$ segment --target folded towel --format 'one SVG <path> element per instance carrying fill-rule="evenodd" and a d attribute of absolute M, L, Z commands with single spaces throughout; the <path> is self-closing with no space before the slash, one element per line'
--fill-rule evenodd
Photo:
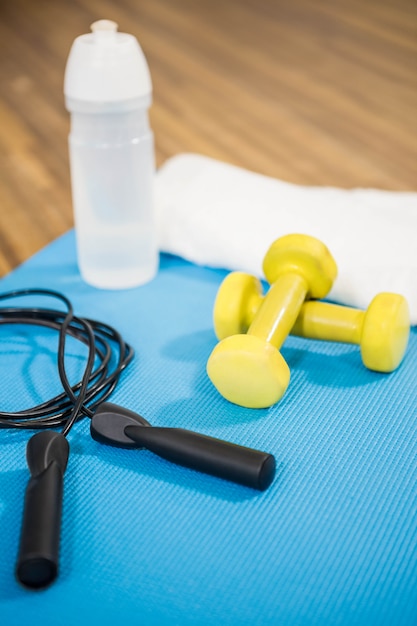
<path fill-rule="evenodd" d="M 329 187 L 305 187 L 277 180 L 199 155 L 183 154 L 169 159 L 159 170 L 156 177 L 156 203 L 161 250 L 177 255 L 200 265 L 245 271 L 262 277 L 262 260 L 270 244 L 280 236 L 291 233 L 303 233 L 317 237 L 325 243 L 333 255 L 338 266 L 338 276 L 328 298 L 336 302 L 365 309 L 376 294 L 383 291 L 399 293 L 405 296 L 409 302 L 412 324 L 417 324 L 417 193 L 361 189 L 347 190 Z"/>

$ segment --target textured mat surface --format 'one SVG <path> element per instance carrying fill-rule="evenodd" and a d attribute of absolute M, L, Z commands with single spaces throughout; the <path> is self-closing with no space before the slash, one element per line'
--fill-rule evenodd
<path fill-rule="evenodd" d="M 292 382 L 282 402 L 268 410 L 251 410 L 233 406 L 220 397 L 205 376 L 205 362 L 216 342 L 211 321 L 213 301 L 225 272 L 197 267 L 175 257 L 162 256 L 159 276 L 145 287 L 119 293 L 94 290 L 81 281 L 76 265 L 73 233 L 68 233 L 1 281 L 0 289 L 41 286 L 63 291 L 73 302 L 76 315 L 98 319 L 115 326 L 136 349 L 135 361 L 123 376 L 111 400 L 143 414 L 152 424 L 184 427 L 273 453 L 278 461 L 277 477 L 268 491 L 261 493 L 167 463 L 149 453 L 105 447 L 90 439 L 88 419 L 76 425 L 70 435 L 71 454 L 66 475 L 59 580 L 42 593 L 23 590 L 13 579 L 27 474 L 25 450 L 28 433 L 0 429 L 0 616 L 3 625 L 144 624 L 249 626 L 266 625 L 320 625 L 409 626 L 417 624 L 417 514 L 416 497 L 417 469 L 416 418 L 417 374 L 417 331 L 413 327 L 407 356 L 397 373 L 381 375 L 363 369 L 357 347 L 288 338 L 282 351 L 292 371 Z M 55 365 L 57 338 L 51 331 L 4 326 L 0 328 L 0 370 L 2 411 L 24 409 L 55 393 L 60 387 Z M 83 361 L 83 350 L 74 342 L 68 345 L 68 370 L 76 378 Z"/>

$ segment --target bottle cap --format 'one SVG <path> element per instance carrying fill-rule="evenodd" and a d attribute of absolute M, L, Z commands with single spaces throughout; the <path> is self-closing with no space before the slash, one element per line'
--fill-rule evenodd
<path fill-rule="evenodd" d="M 118 32 L 118 26 L 115 22 L 108 20 L 99 20 L 91 25 L 92 32 L 77 37 L 73 43 L 66 66 L 64 84 L 64 93 L 67 99 L 95 103 L 112 103 L 142 98 L 150 95 L 152 91 L 152 84 L 148 66 L 142 50 L 136 38 L 132 35 Z"/>

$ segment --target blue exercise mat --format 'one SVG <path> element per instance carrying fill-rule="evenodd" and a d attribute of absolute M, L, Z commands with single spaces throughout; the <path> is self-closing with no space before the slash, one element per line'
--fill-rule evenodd
<path fill-rule="evenodd" d="M 0 430 L 0 623 L 5 626 L 26 624 L 48 626 L 98 624 L 197 626 L 324 626 L 408 626 L 417 625 L 417 447 L 416 443 L 417 331 L 412 328 L 409 349 L 399 370 L 387 376 L 365 370 L 357 347 L 288 337 L 281 352 L 291 368 L 292 380 L 283 400 L 271 409 L 251 410 L 231 405 L 218 394 L 205 374 L 206 361 L 216 342 L 212 324 L 212 310 L 216 292 L 226 272 L 198 267 L 175 257 L 163 255 L 157 279 L 141 288 L 119 292 L 98 291 L 81 281 L 76 262 L 73 231 L 53 243 L 1 281 L 1 292 L 24 287 L 43 287 L 62 291 L 73 303 L 76 315 L 100 320 L 114 326 L 135 349 L 135 360 L 123 374 L 111 401 L 138 412 L 154 425 L 182 427 L 275 454 L 278 472 L 272 486 L 262 493 L 168 463 L 148 452 L 105 447 L 90 438 L 88 418 L 76 424 L 69 436 L 71 452 L 65 479 L 59 579 L 50 587 L 38 593 L 21 588 L 14 577 L 24 495 L 29 475 L 25 458 L 26 442 L 33 432 Z M 1 411 L 29 408 L 61 390 L 56 365 L 57 333 L 36 327 L 0 326 Z M 67 370 L 74 383 L 84 367 L 85 348 L 74 340 L 68 340 Z M 44 298 L 30 298 L 30 305 L 57 305 Z"/>

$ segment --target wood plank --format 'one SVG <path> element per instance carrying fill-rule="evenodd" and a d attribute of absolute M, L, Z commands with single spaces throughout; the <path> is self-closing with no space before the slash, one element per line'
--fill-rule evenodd
<path fill-rule="evenodd" d="M 67 143 L 69 120 L 62 91 L 66 59 L 74 37 L 88 31 L 92 21 L 104 17 L 118 21 L 121 30 L 136 34 L 149 61 L 154 87 L 151 121 L 155 136 L 157 165 L 179 152 L 200 153 L 268 175 L 301 184 L 417 190 L 417 5 L 415 0 L 275 0 L 123 0 L 36 0 L 16 0 L 0 3 L 0 276 L 5 274 L 49 242 L 73 226 Z"/>

